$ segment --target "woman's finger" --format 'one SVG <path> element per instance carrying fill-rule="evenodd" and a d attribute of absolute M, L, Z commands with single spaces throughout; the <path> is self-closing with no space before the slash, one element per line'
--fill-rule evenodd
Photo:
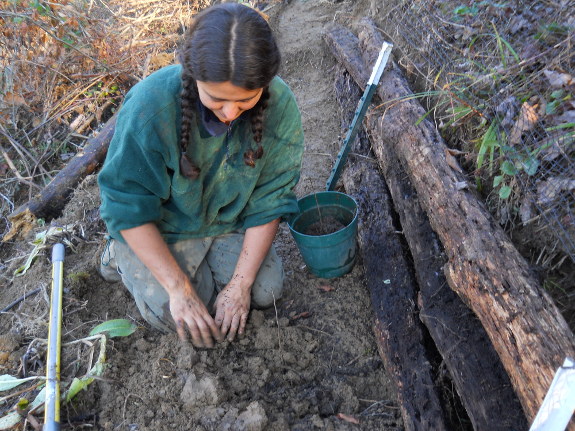
<path fill-rule="evenodd" d="M 191 322 L 187 322 L 188 331 L 190 334 L 192 341 L 193 345 L 196 347 L 204 347 L 204 342 L 202 341 L 202 337 L 201 333 L 196 324 L 197 323 L 193 321 Z"/>
<path fill-rule="evenodd" d="M 215 305 L 216 309 L 216 312 L 214 320 L 218 328 L 221 328 L 222 323 L 224 319 L 225 313 L 223 305 L 222 307 L 217 301 Z"/>
<path fill-rule="evenodd" d="M 213 338 L 211 334 L 211 330 L 209 326 L 204 320 L 200 320 L 199 322 L 195 322 L 197 323 L 199 327 L 199 331 L 202 341 L 204 347 L 213 348 L 214 346 Z"/>
<path fill-rule="evenodd" d="M 227 338 L 229 342 L 234 340 L 240 324 L 240 316 L 239 312 L 235 314 L 234 314 L 230 327 L 229 333 Z"/>
<path fill-rule="evenodd" d="M 229 330 L 231 325 L 234 311 L 233 310 L 228 308 L 224 312 L 224 318 L 220 328 L 222 334 L 225 338 Z"/>
<path fill-rule="evenodd" d="M 241 314 L 240 323 L 238 333 L 240 336 L 244 334 L 247 321 L 248 317 L 248 313 L 247 312 Z"/>
<path fill-rule="evenodd" d="M 209 327 L 213 337 L 215 338 L 218 343 L 220 343 L 224 341 L 224 337 L 221 332 L 220 329 L 216 323 L 212 320 L 209 325 Z"/>
<path fill-rule="evenodd" d="M 209 319 L 207 325 L 212 337 L 219 342 L 222 342 L 224 338 L 218 326 L 214 320 L 210 317 L 207 318 Z"/>
<path fill-rule="evenodd" d="M 182 320 L 178 320 L 176 323 L 176 329 L 179 339 L 183 342 L 185 342 L 187 339 L 186 332 L 184 328 L 184 324 Z"/>

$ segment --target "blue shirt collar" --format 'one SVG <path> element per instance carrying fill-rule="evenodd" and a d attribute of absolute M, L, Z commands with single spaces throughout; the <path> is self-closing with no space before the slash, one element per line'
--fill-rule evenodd
<path fill-rule="evenodd" d="M 207 108 L 198 100 L 198 104 L 202 122 L 203 125 L 206 130 L 212 137 L 219 136 L 227 132 L 230 127 L 239 119 L 245 115 L 245 112 L 240 115 L 236 120 L 232 121 L 229 125 L 219 120 L 217 116 L 209 109 Z"/>

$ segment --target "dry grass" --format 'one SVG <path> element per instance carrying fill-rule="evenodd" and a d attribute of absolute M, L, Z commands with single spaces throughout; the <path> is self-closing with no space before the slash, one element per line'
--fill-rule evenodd
<path fill-rule="evenodd" d="M 0 0 L 0 66 L 0 151 L 0 176 L 2 180 L 0 188 L 0 235 L 4 235 L 8 229 L 7 217 L 17 205 L 27 200 L 49 182 L 66 161 L 81 148 L 87 137 L 110 117 L 127 91 L 136 82 L 161 67 L 174 62 L 174 53 L 182 34 L 195 13 L 209 4 L 210 0 L 179 1 L 175 0 L 66 0 L 25 2 L 10 0 Z"/>

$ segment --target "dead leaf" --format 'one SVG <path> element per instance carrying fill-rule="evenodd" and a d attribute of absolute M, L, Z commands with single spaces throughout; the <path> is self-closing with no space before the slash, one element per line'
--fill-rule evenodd
<path fill-rule="evenodd" d="M 21 238 L 25 238 L 28 233 L 37 225 L 37 220 L 35 215 L 31 212 L 29 208 L 27 208 L 22 212 L 18 213 L 13 216 L 9 216 L 9 220 L 11 221 L 12 225 L 10 231 L 6 234 L 2 240 L 2 242 L 6 242 L 11 240 L 13 238 L 18 236 Z"/>
<path fill-rule="evenodd" d="M 26 104 L 25 99 L 21 96 L 17 94 L 15 94 L 11 92 L 7 92 L 4 96 L 4 102 L 8 104 L 19 106 L 25 106 Z"/>
<path fill-rule="evenodd" d="M 561 192 L 566 191 L 570 191 L 575 189 L 575 179 L 556 177 L 552 177 L 544 181 L 541 181 L 537 186 L 537 202 L 540 204 L 547 204 L 551 203 L 556 200 L 559 196 Z"/>
<path fill-rule="evenodd" d="M 497 116 L 501 119 L 501 126 L 505 128 L 511 127 L 513 123 L 513 119 L 517 112 L 517 108 L 518 104 L 517 100 L 515 96 L 509 96 L 496 107 L 496 112 Z"/>
<path fill-rule="evenodd" d="M 515 15 L 517 16 L 512 17 L 510 21 L 509 27 L 509 31 L 511 34 L 515 34 L 524 28 L 528 28 L 529 26 L 529 22 L 524 18 L 520 15 Z"/>
<path fill-rule="evenodd" d="M 446 151 L 453 156 L 467 155 L 467 152 L 458 150 L 459 149 L 447 148 Z"/>
<path fill-rule="evenodd" d="M 570 123 L 575 123 L 575 110 L 565 111 L 561 116 L 556 117 L 554 122 L 555 124 Z"/>
<path fill-rule="evenodd" d="M 334 290 L 334 288 L 329 285 L 320 285 L 319 284 L 318 289 L 324 292 L 330 292 Z"/>
<path fill-rule="evenodd" d="M 446 149 L 445 152 L 446 161 L 449 166 L 454 170 L 460 173 L 462 172 L 462 170 L 458 163 L 456 158 L 454 157 L 449 149 Z"/>
<path fill-rule="evenodd" d="M 155 70 L 171 64 L 174 62 L 174 55 L 171 53 L 159 53 L 151 57 L 150 64 L 151 70 Z"/>
<path fill-rule="evenodd" d="M 360 421 L 356 418 L 352 416 L 347 415 L 342 413 L 339 413 L 335 416 L 338 418 L 347 422 L 355 424 L 360 424 Z"/>
<path fill-rule="evenodd" d="M 532 201 L 533 197 L 526 193 L 521 200 L 520 205 L 519 213 L 521 221 L 524 225 L 533 218 L 534 206 L 533 208 Z"/>
<path fill-rule="evenodd" d="M 521 141 L 522 134 L 527 131 L 532 130 L 538 120 L 537 109 L 539 105 L 530 105 L 525 101 L 522 106 L 518 117 L 510 133 L 509 140 L 510 145 L 513 146 L 519 144 Z"/>
<path fill-rule="evenodd" d="M 552 88 L 563 88 L 564 86 L 568 86 L 574 83 L 573 78 L 570 74 L 566 73 L 561 73 L 553 71 L 545 70 L 543 72 Z"/>
<path fill-rule="evenodd" d="M 541 152 L 543 161 L 552 161 L 562 155 L 565 155 L 565 149 L 575 141 L 575 136 L 573 133 L 563 130 L 559 130 L 551 133 L 548 137 L 537 143 L 536 148 L 542 148 Z"/>

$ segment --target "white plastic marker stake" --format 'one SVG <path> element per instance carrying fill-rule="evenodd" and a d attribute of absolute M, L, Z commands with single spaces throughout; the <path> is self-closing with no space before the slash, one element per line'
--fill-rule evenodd
<path fill-rule="evenodd" d="M 43 431 L 60 431 L 60 362 L 61 340 L 62 308 L 63 280 L 63 267 L 65 251 L 64 245 L 59 243 L 54 245 L 52 252 L 52 287 L 49 326 L 47 362 L 47 371 L 45 413 Z"/>
<path fill-rule="evenodd" d="M 566 358 L 562 367 L 559 368 L 556 373 L 549 389 L 537 414 L 529 431 L 564 431 L 568 424 L 575 410 L 575 360 L 571 358 Z"/>

